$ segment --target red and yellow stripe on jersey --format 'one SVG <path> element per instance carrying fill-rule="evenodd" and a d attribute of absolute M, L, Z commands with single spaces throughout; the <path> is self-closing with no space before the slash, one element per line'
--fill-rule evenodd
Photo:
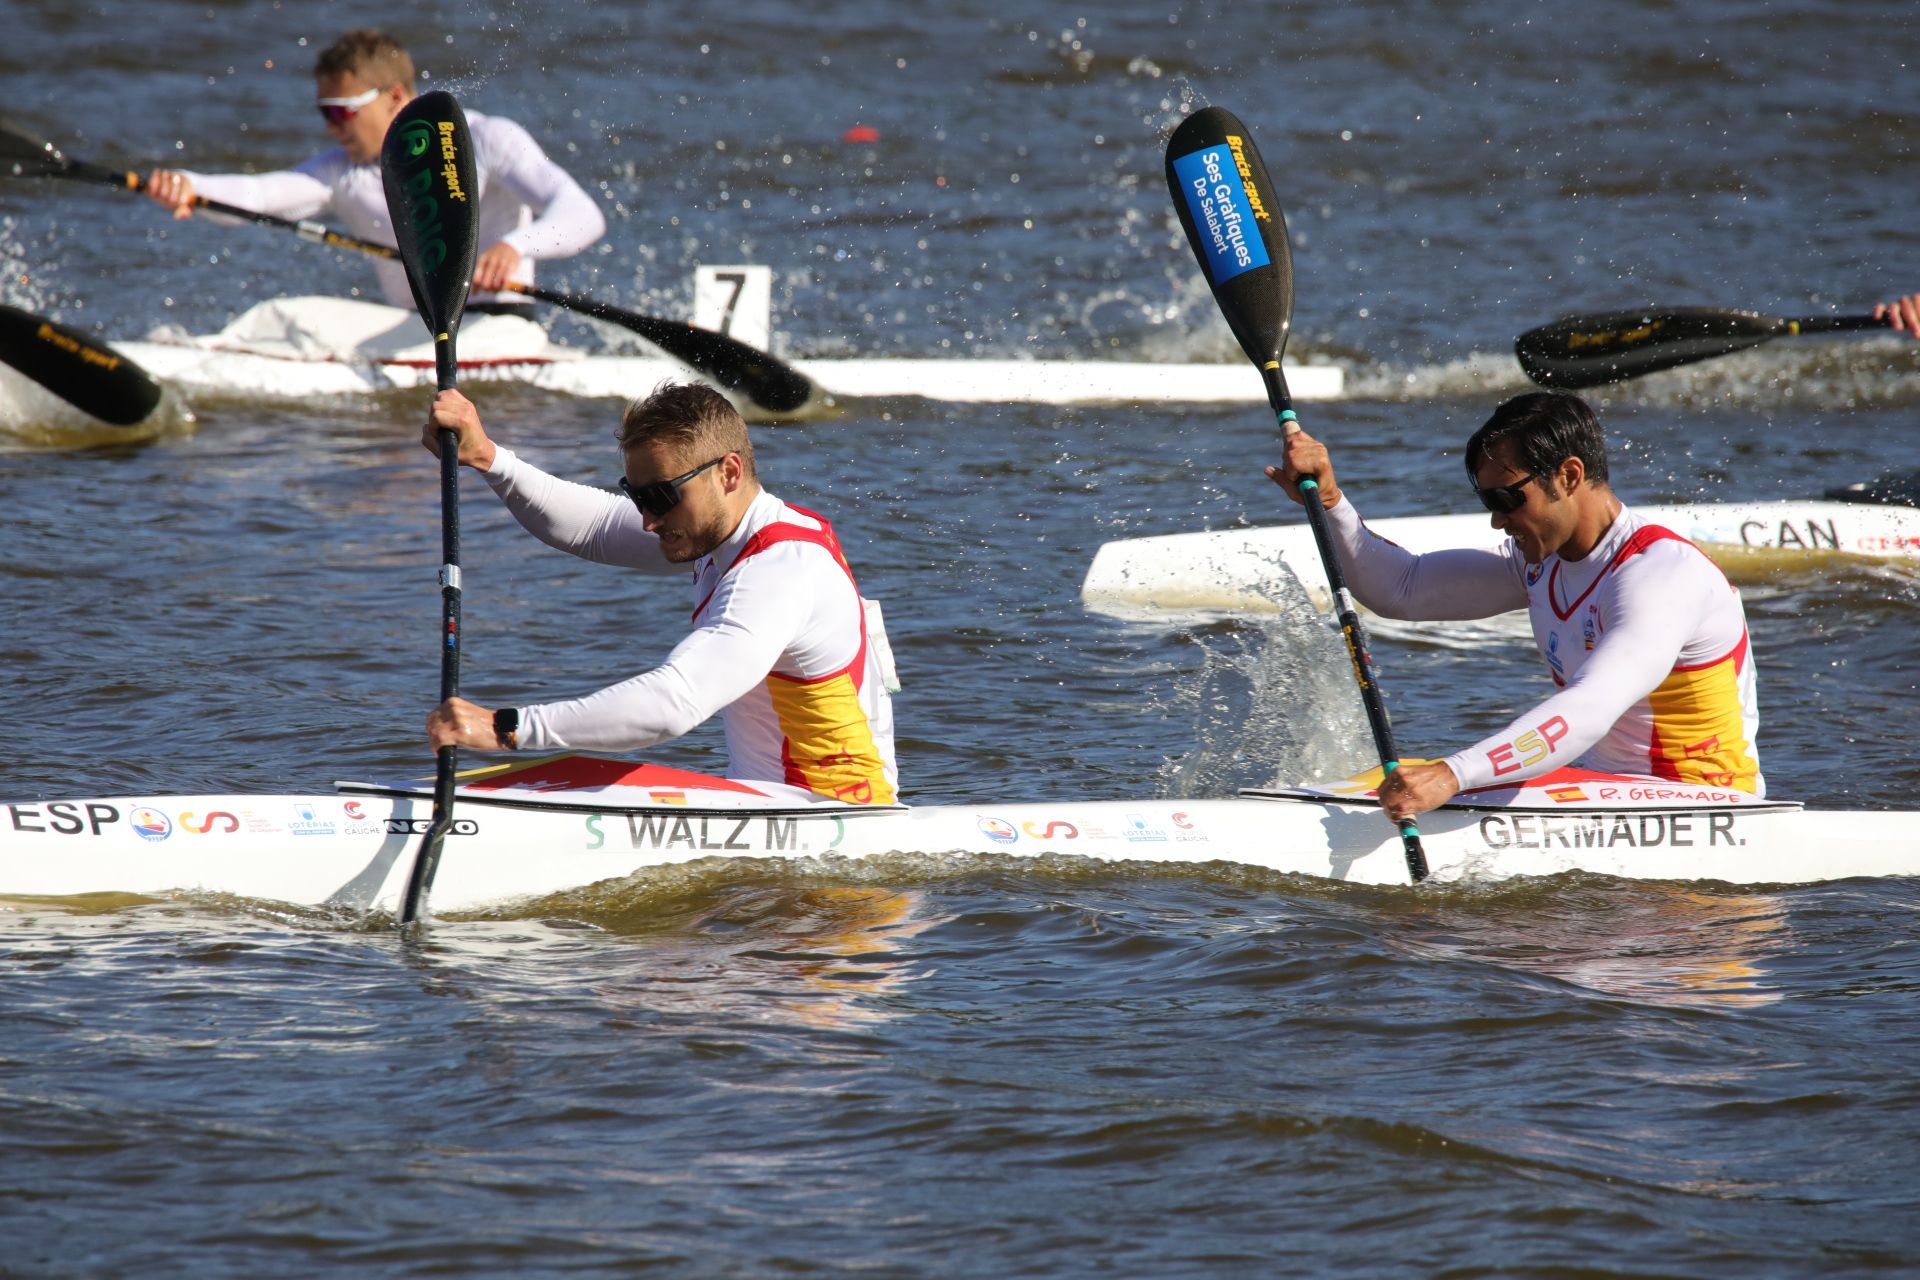
<path fill-rule="evenodd" d="M 819 523 L 818 530 L 785 520 L 768 523 L 752 533 L 725 572 L 731 573 L 751 557 L 783 543 L 800 542 L 821 547 L 831 555 L 854 588 L 854 609 L 859 621 L 860 643 L 851 661 L 842 668 L 811 677 L 770 672 L 764 685 L 781 730 L 780 756 L 785 782 L 850 803 L 885 804 L 895 801 L 895 791 L 860 697 L 868 663 L 868 633 L 853 574 L 829 522 L 814 512 L 789 504 L 792 510 Z M 712 598 L 711 590 L 693 612 L 695 622 Z"/>

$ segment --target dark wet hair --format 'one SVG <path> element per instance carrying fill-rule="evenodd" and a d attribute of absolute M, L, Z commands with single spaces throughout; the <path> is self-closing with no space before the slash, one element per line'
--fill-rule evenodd
<path fill-rule="evenodd" d="M 1549 478 L 1567 457 L 1578 457 L 1583 463 L 1587 480 L 1603 484 L 1608 482 L 1608 463 L 1604 433 L 1591 407 L 1580 397 L 1564 392 L 1543 391 L 1516 396 L 1501 404 L 1468 441 L 1464 461 L 1470 477 L 1475 475 L 1496 444 L 1507 444 L 1512 459 L 1530 474 Z"/>

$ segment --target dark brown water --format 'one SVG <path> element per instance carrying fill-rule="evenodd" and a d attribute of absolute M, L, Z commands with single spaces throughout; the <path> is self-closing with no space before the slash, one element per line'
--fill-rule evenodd
<path fill-rule="evenodd" d="M 1920 1263 L 1920 966 L 1913 881 L 1846 882 L 1768 892 L 1584 878 L 1423 891 L 1362 889 L 1217 866 L 1146 869 L 915 857 L 850 869 L 708 863 L 398 939 L 388 929 L 207 897 L 0 907 L 0 1275 L 1365 1275 L 1772 1276 L 1908 1274 Z M 1915 116 L 1902 98 L 1920 42 L 1904 6 L 1612 3 L 1581 6 L 1112 7 L 1102 13 L 771 6 L 426 7 L 395 28 L 466 102 L 532 123 L 615 210 L 607 254 L 561 265 L 548 282 L 674 312 L 694 262 L 751 259 L 776 266 L 783 351 L 1226 359 L 1231 350 L 1169 217 L 1158 135 L 1193 89 L 1258 130 L 1295 230 L 1299 350 L 1346 365 L 1357 398 L 1303 409 L 1371 515 L 1463 509 L 1457 445 L 1518 378 L 1505 354 L 1513 333 L 1562 313 L 1650 301 L 1847 311 L 1911 288 Z M 178 789 L 283 790 L 425 766 L 419 725 L 436 688 L 437 484 L 416 438 L 422 395 L 336 403 L 200 403 L 196 432 L 135 451 L 0 452 L 0 791 L 9 797 Z M 832 515 L 868 592 L 884 600 L 903 672 L 901 766 L 913 799 L 1207 793 L 1365 761 L 1366 739 L 1335 641 L 1314 617 L 1150 627 L 1086 614 L 1076 589 L 1102 540 L 1279 517 L 1265 412 L 1147 405 L 1064 411 L 895 402 L 757 437 L 770 488 Z M 268 166 L 312 144 L 304 66 L 339 27 L 391 11 L 160 3 L 92 9 L 30 2 L 7 10 L 7 109 L 89 158 Z M 1858 338 L 1790 341 L 1603 398 L 1628 500 L 1798 496 L 1915 465 L 1916 346 Z M 1911 806 L 1919 578 L 1883 564 L 1776 562 L 1740 569 L 1761 669 L 1764 761 L 1774 790 L 1828 806 Z M 171 225 L 114 192 L 0 183 L 0 299 L 125 338 L 166 322 L 208 331 L 257 296 L 350 289 L 364 266 L 255 230 Z M 576 693 L 660 660 L 684 625 L 685 597 L 533 546 L 477 483 L 467 489 L 466 689 L 480 701 Z M 1375 646 L 1406 751 L 1440 755 L 1548 687 L 1523 639 L 1395 631 Z M 477 396 L 497 435 L 563 475 L 609 476 L 614 405 L 494 387 Z M 704 730 L 657 758 L 713 769 L 721 740 Z M 857 121 L 882 129 L 874 146 L 837 141 Z"/>

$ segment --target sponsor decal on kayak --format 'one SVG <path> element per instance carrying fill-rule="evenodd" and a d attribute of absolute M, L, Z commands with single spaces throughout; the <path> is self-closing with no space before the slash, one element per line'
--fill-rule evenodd
<path fill-rule="evenodd" d="M 292 806 L 297 817 L 286 825 L 288 833 L 295 836 L 331 836 L 336 834 L 336 824 L 328 818 L 323 818 L 311 805 L 299 803 Z"/>
<path fill-rule="evenodd" d="M 1123 834 L 1130 843 L 1155 843 L 1166 842 L 1169 838 L 1165 829 L 1153 825 L 1141 814 L 1127 814 L 1127 826 Z"/>
<path fill-rule="evenodd" d="M 240 829 L 239 819 L 233 814 L 221 811 L 213 811 L 203 817 L 192 812 L 182 812 L 178 817 L 180 826 L 183 831 L 195 834 L 232 833 Z"/>
<path fill-rule="evenodd" d="M 145 807 L 136 807 L 130 811 L 128 821 L 135 833 L 145 840 L 153 842 L 164 841 L 172 835 L 173 825 L 165 814 L 156 809 Z"/>
<path fill-rule="evenodd" d="M 991 840 L 999 844 L 1013 844 L 1019 839 L 1019 832 L 1009 823 L 997 818 L 989 817 L 982 817 L 977 820 L 978 829 Z"/>
<path fill-rule="evenodd" d="M 426 834 L 432 827 L 432 817 L 410 818 L 389 817 L 384 820 L 384 827 L 387 834 Z M 450 827 L 450 834 L 465 836 L 477 835 L 480 829 L 478 821 L 468 818 L 455 818 Z"/>
<path fill-rule="evenodd" d="M 1532 814 L 1528 815 L 1488 815 L 1479 821 L 1479 831 L 1488 848 L 1496 850 L 1517 849 L 1537 850 L 1566 849 L 1740 846 L 1746 842 L 1735 834 L 1735 813 L 1646 813 Z"/>
<path fill-rule="evenodd" d="M 1269 265 L 1270 260 L 1263 237 L 1252 219 L 1265 216 L 1256 195 L 1252 194 L 1241 173 L 1245 161 L 1237 161 L 1228 146 L 1212 146 L 1176 159 L 1172 164 L 1196 229 L 1200 231 L 1206 266 L 1214 285 L 1223 284 L 1242 273 Z"/>
<path fill-rule="evenodd" d="M 1075 839 L 1079 837 L 1079 830 L 1074 824 L 1061 820 L 1049 820 L 1043 827 L 1033 822 L 1021 823 L 1021 829 L 1029 836 L 1040 840 L 1061 839 Z"/>
<path fill-rule="evenodd" d="M 684 791 L 660 791 L 656 790 L 648 792 L 651 803 L 667 805 L 685 805 L 689 802 Z"/>
<path fill-rule="evenodd" d="M 1174 812 L 1169 819 L 1178 830 L 1172 839 L 1177 843 L 1195 843 L 1210 842 L 1210 837 L 1203 832 L 1198 830 L 1189 815 L 1184 812 Z"/>

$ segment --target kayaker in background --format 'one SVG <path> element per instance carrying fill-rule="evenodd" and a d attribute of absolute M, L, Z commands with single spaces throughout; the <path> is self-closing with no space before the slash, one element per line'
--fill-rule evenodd
<path fill-rule="evenodd" d="M 664 575 L 692 566 L 695 606 L 691 630 L 661 666 L 581 698 L 493 711 L 458 697 L 444 701 L 427 720 L 430 743 L 491 749 L 631 751 L 685 734 L 717 713 L 723 716 L 731 779 L 788 784 L 854 803 L 891 803 L 897 791 L 889 660 L 883 633 L 870 633 L 868 613 L 831 527 L 823 517 L 783 502 L 760 488 L 745 422 L 726 399 L 705 385 L 665 383 L 627 408 L 618 433 L 624 466 L 619 493 L 557 479 L 489 440 L 472 403 L 457 391 L 440 391 L 422 437 L 438 457 L 438 429 L 459 432 L 459 461 L 480 472 L 523 527 L 547 544 L 592 561 Z"/>
<path fill-rule="evenodd" d="M 192 215 L 196 195 L 289 219 L 313 219 L 330 212 L 354 237 L 394 246 L 380 169 L 380 148 L 393 117 L 416 95 L 414 63 L 404 48 L 381 31 L 352 29 L 319 55 L 314 69 L 318 108 L 336 145 L 289 171 L 255 175 L 211 175 L 181 170 L 156 170 L 147 178 L 146 193 L 181 219 Z M 477 218 L 479 245 L 468 310 L 482 311 L 526 304 L 521 294 L 499 292 L 511 282 L 532 284 L 534 259 L 574 256 L 601 238 L 607 226 L 599 208 L 571 176 L 549 159 L 525 129 L 510 120 L 468 111 L 479 195 Z M 411 308 L 413 301 L 403 266 L 396 260 L 375 262 L 384 294 L 392 305 Z"/>
<path fill-rule="evenodd" d="M 1610 488 L 1604 434 L 1590 406 L 1573 394 L 1539 391 L 1505 401 L 1468 441 L 1465 461 L 1474 491 L 1509 540 L 1495 549 L 1454 549 L 1416 556 L 1372 533 L 1339 488 L 1326 446 L 1300 430 L 1287 435 L 1283 465 L 1265 470 L 1297 502 L 1302 477 L 1316 478 L 1342 567 L 1356 599 L 1383 617 L 1414 620 L 1464 620 L 1528 608 L 1537 643 L 1559 691 L 1496 733 L 1436 763 L 1402 763 L 1380 786 L 1380 803 L 1397 820 L 1434 809 L 1462 790 L 1528 779 L 1576 761 L 1601 771 L 1702 784 L 1765 795 L 1755 742 L 1758 724 L 1754 669 L 1743 605 L 1723 573 L 1691 542 L 1627 510 Z"/>
<path fill-rule="evenodd" d="M 1892 327 L 1913 337 L 1920 338 L 1920 293 L 1905 296 L 1876 306 L 1874 313 L 1875 317 L 1887 319 Z"/>

